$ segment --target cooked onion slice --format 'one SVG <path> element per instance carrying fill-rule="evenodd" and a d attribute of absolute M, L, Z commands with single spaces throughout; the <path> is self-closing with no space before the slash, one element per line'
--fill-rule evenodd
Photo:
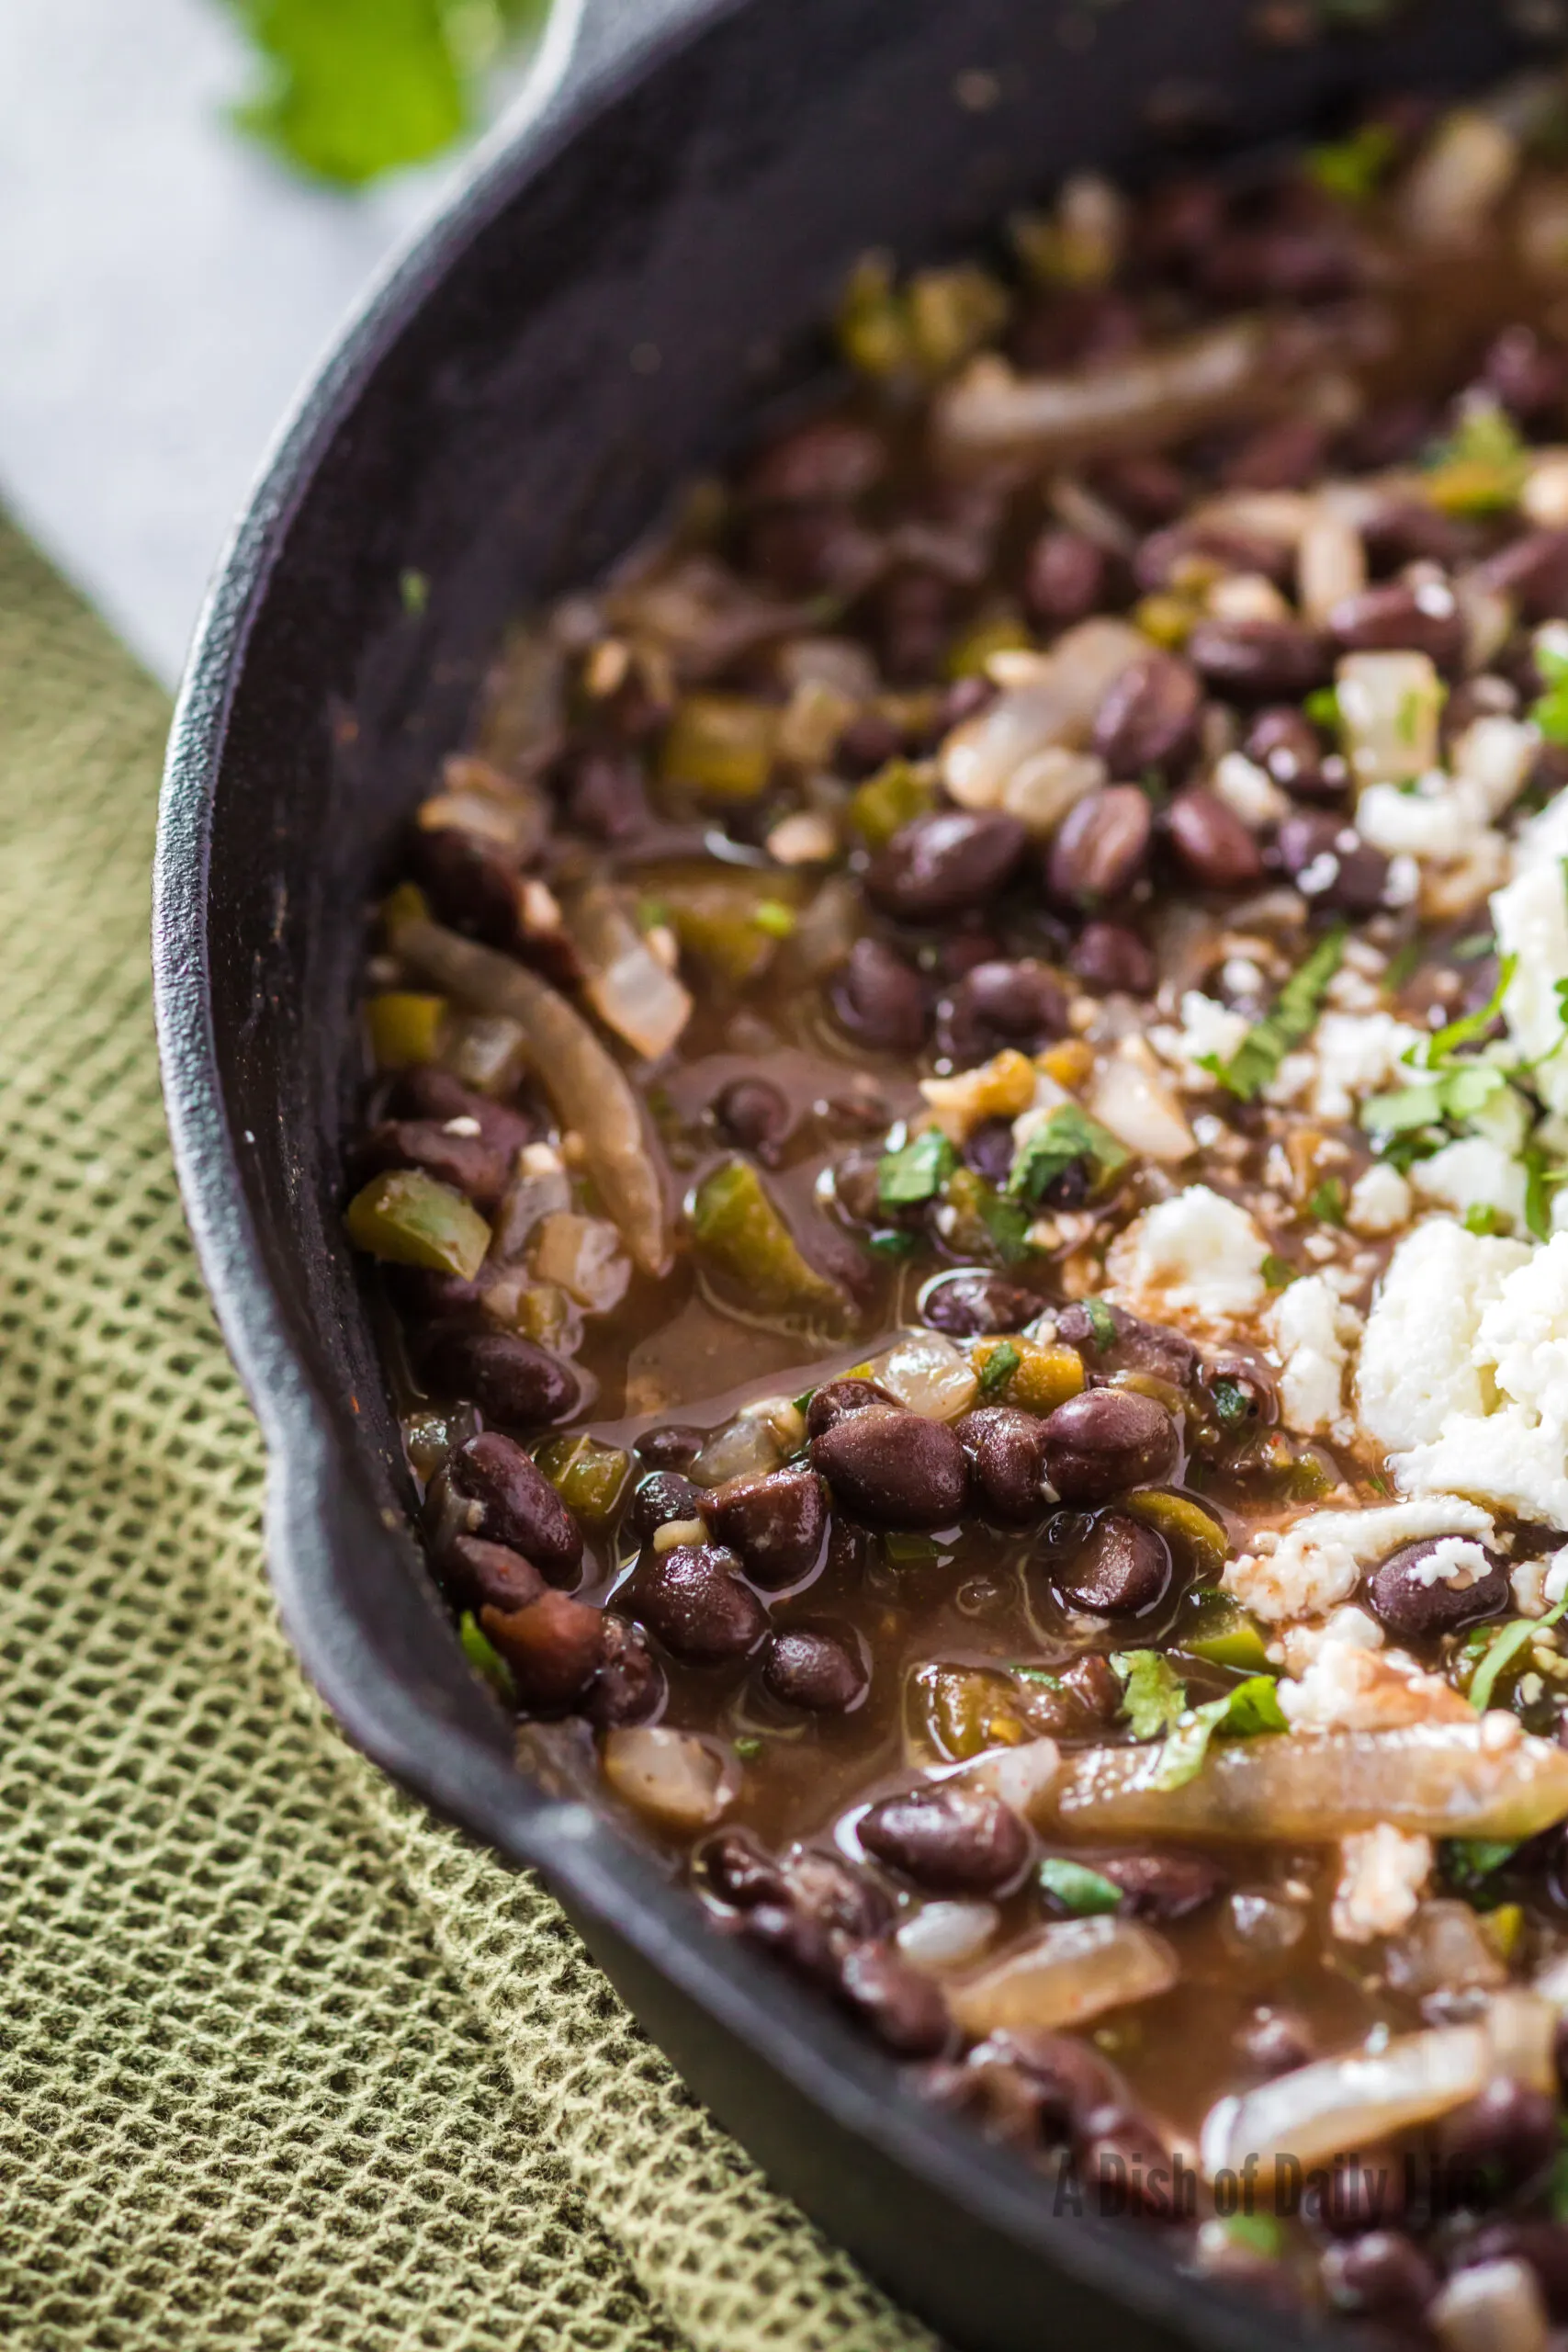
<path fill-rule="evenodd" d="M 739 1777 L 734 1765 L 695 1735 L 661 1726 L 634 1726 L 611 1730 L 605 1736 L 603 1751 L 604 1776 L 616 1793 L 646 1816 L 671 1829 L 691 1831 L 716 1820 L 734 1799 Z"/>
<path fill-rule="evenodd" d="M 509 1016 L 519 1023 L 562 1125 L 581 1135 L 590 1172 L 637 1265 L 654 1277 L 666 1274 L 673 1259 L 669 1214 L 660 1173 L 660 1158 L 637 1097 L 625 1073 L 583 1017 L 551 987 L 510 957 L 468 941 L 420 916 L 396 922 L 390 945 L 411 970 L 476 1011 Z"/>
<path fill-rule="evenodd" d="M 1041 753 L 1082 745 L 1109 686 L 1148 650 L 1148 640 L 1123 620 L 1097 616 L 1066 632 L 1030 681 L 1006 689 L 982 711 L 953 730 L 945 739 L 940 755 L 943 784 L 956 804 L 972 810 L 1001 806 L 1009 782 Z M 1056 788 L 1051 805 L 1059 822 L 1079 793 L 1092 788 L 1101 773 L 1084 764 L 1052 763 L 1051 775 Z"/>
<path fill-rule="evenodd" d="M 1176 1981 L 1179 1967 L 1172 1949 L 1160 1936 L 1134 1922 L 1103 1915 L 1049 1925 L 1025 1946 L 952 1990 L 950 2007 L 961 2029 L 980 2038 L 1003 2030 L 1034 2027 L 1051 2029 L 1077 2024 L 1108 2009 L 1145 2000 L 1167 1990 Z"/>
<path fill-rule="evenodd" d="M 648 1059 L 658 1058 L 676 1043 L 690 1018 L 694 1001 L 683 985 L 656 956 L 616 891 L 597 885 L 584 891 L 565 909 L 567 926 L 584 967 L 584 993 L 602 1021 Z"/>
<path fill-rule="evenodd" d="M 1325 1843 L 1383 1822 L 1424 1835 L 1522 1840 L 1568 1815 L 1568 1752 L 1543 1739 L 1518 1733 L 1513 1718 L 1489 1714 L 1470 1723 L 1427 1723 L 1384 1733 L 1290 1734 L 1215 1744 L 1197 1777 L 1175 1788 L 1160 1788 L 1161 1746 L 1103 1747 L 1071 1755 L 1036 1812 L 1037 1820 L 1096 1838 L 1168 1836 Z"/>
<path fill-rule="evenodd" d="M 1258 401 L 1269 337 L 1262 322 L 1244 318 L 1082 372 L 1021 378 L 994 354 L 978 356 L 935 401 L 932 424 L 939 443 L 961 457 L 1016 456 L 1060 463 L 1155 438 L 1178 439 Z"/>

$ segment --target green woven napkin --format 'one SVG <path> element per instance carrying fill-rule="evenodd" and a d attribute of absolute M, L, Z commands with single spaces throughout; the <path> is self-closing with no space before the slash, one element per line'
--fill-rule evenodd
<path fill-rule="evenodd" d="M 0 1725 L 0 2335 L 25 2352 L 449 2347 L 918 2352 L 931 2342 L 765 2184 L 645 2042 L 544 1891 L 430 1822 L 344 1746 L 305 1684 L 277 1630 L 260 1565 L 260 1442 L 211 1321 L 179 1216 L 158 1098 L 147 965 L 148 879 L 165 702 L 29 549 L 0 525 L 0 1535 L 4 1601 Z"/>

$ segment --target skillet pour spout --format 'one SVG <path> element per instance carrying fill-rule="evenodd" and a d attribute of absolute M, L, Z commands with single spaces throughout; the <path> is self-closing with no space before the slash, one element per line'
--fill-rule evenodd
<path fill-rule="evenodd" d="M 1438 0 L 1315 40 L 1259 40 L 1293 13 L 1241 0 L 1130 0 L 1113 11 L 981 0 L 596 0 L 557 19 L 532 105 L 355 319 L 286 429 L 226 556 L 197 634 L 169 747 L 155 879 L 153 953 L 161 1054 L 175 1153 L 203 1271 L 269 1445 L 268 1564 L 290 1639 L 350 1737 L 410 1791 L 513 1863 L 539 1868 L 650 2035 L 774 2180 L 953 2346 L 1011 2352 L 1108 2330 L 1121 2352 L 1190 2344 L 1253 2352 L 1309 2340 L 1308 2324 L 1179 2272 L 1154 2238 L 1054 2207 L 1042 2181 L 912 2093 L 891 2060 L 708 1923 L 661 1858 L 572 1790 L 518 1769 L 509 1724 L 472 1677 L 428 1577 L 367 1284 L 341 1235 L 342 1169 L 357 1061 L 353 1012 L 371 906 L 409 814 L 443 753 L 463 742 L 507 616 L 591 580 L 657 518 L 672 485 L 726 456 L 824 370 L 817 323 L 858 254 L 886 246 L 904 263 L 951 256 L 1075 169 L 1136 178 L 1173 131 L 1222 149 L 1294 136 L 1393 86 L 1461 90 L 1495 80 L 1531 52 L 1505 9 Z M 430 583 L 416 612 L 399 594 L 410 571 Z"/>

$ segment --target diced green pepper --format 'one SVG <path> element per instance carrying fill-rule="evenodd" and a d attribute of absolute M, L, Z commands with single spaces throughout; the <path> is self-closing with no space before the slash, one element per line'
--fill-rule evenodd
<path fill-rule="evenodd" d="M 1041 1344 L 1021 1334 L 1014 1338 L 983 1343 L 974 1351 L 973 1360 L 985 1395 L 1032 1413 L 1045 1415 L 1081 1391 L 1086 1382 L 1082 1362 L 1075 1351 L 1065 1346 Z"/>
<path fill-rule="evenodd" d="M 955 368 L 998 333 L 1008 318 L 1009 300 L 1001 282 L 973 264 L 918 271 L 909 280 L 905 297 L 909 346 L 916 366 L 928 376 L 940 376 Z"/>
<path fill-rule="evenodd" d="M 869 847 L 883 847 L 903 826 L 934 808 L 936 794 L 934 779 L 907 760 L 896 757 L 860 785 L 850 799 L 847 814 L 850 826 Z"/>
<path fill-rule="evenodd" d="M 601 1443 L 586 1434 L 555 1437 L 540 1448 L 536 1460 L 573 1516 L 585 1525 L 604 1526 L 614 1516 L 631 1467 L 627 1452 Z"/>
<path fill-rule="evenodd" d="M 909 1675 L 905 1687 L 905 1736 L 910 1760 L 965 1761 L 998 1745 L 1020 1745 L 1030 1736 L 1029 1726 L 1018 1709 L 1016 1690 L 1010 1678 L 993 1670 L 930 1663 L 920 1665 Z"/>
<path fill-rule="evenodd" d="M 891 265 L 886 254 L 875 253 L 864 255 L 851 273 L 840 300 L 837 321 L 840 345 L 847 361 L 857 372 L 876 379 L 893 376 L 909 363 L 908 323 L 894 281 Z"/>
<path fill-rule="evenodd" d="M 376 1176 L 356 1194 L 345 1212 L 344 1224 L 354 1246 L 378 1259 L 472 1279 L 484 1261 L 491 1238 L 490 1226 L 464 1196 L 419 1170 L 396 1170 Z"/>
<path fill-rule="evenodd" d="M 482 1631 L 472 1612 L 464 1611 L 459 1622 L 459 1639 L 466 1657 L 479 1674 L 506 1703 L 515 1703 L 515 1687 L 510 1668 Z"/>
<path fill-rule="evenodd" d="M 1229 1543 L 1222 1525 L 1194 1499 L 1168 1490 L 1151 1488 L 1134 1492 L 1124 1498 L 1120 1507 L 1156 1530 L 1171 1544 L 1182 1547 L 1203 1576 L 1217 1576 L 1229 1555 Z"/>
<path fill-rule="evenodd" d="M 1180 1630 L 1177 1637 L 1183 1653 L 1210 1664 L 1235 1669 L 1249 1676 L 1270 1670 L 1264 1638 L 1255 1621 L 1224 1593 L 1211 1591 L 1192 1594 L 1194 1631 Z"/>
<path fill-rule="evenodd" d="M 438 995 L 396 989 L 373 995 L 367 1002 L 366 1014 L 373 1057 L 378 1070 L 389 1070 L 434 1061 L 439 1055 L 443 1026 L 447 1010 L 446 1000 Z"/>
<path fill-rule="evenodd" d="M 750 1306 L 764 1315 L 801 1317 L 812 1323 L 841 1329 L 848 1319 L 848 1303 L 840 1289 L 807 1261 L 754 1166 L 737 1158 L 712 1170 L 698 1188 L 691 1203 L 690 1226 L 699 1256 L 709 1270 L 739 1288 Z"/>
<path fill-rule="evenodd" d="M 682 951 L 695 956 L 731 986 L 741 987 L 759 977 L 772 960 L 783 932 L 795 928 L 795 911 L 779 897 L 779 877 L 773 876 L 766 890 L 757 882 L 718 878 L 668 882 L 660 888 L 660 914 L 675 933 Z"/>
<path fill-rule="evenodd" d="M 955 639 L 949 649 L 944 662 L 945 674 L 953 681 L 984 674 L 990 657 L 998 652 L 1032 650 L 1033 639 L 1016 613 L 999 612 L 976 621 Z"/>
<path fill-rule="evenodd" d="M 1088 1917 L 1116 1912 L 1123 1902 L 1123 1890 L 1101 1873 L 1064 1855 L 1043 1858 L 1035 1872 L 1041 1888 L 1056 1907 L 1073 1917 Z"/>
<path fill-rule="evenodd" d="M 750 801 L 761 795 L 772 773 L 779 714 L 773 707 L 732 694 L 704 692 L 688 695 L 680 701 L 664 739 L 660 767 L 664 781 L 723 801 Z"/>

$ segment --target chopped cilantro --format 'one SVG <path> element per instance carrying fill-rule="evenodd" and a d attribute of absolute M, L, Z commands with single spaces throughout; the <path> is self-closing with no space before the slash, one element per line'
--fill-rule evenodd
<path fill-rule="evenodd" d="M 1431 452 L 1427 477 L 1427 494 L 1442 511 L 1458 514 L 1482 514 L 1506 508 L 1516 502 L 1528 474 L 1529 453 L 1507 413 L 1493 399 L 1473 397 L 1465 401 L 1453 434 Z"/>
<path fill-rule="evenodd" d="M 1532 706 L 1529 716 L 1549 742 L 1568 745 L 1568 651 L 1558 650 L 1548 645 L 1537 644 L 1535 659 L 1547 690 Z"/>
<path fill-rule="evenodd" d="M 1474 1203 L 1466 1211 L 1462 1221 L 1465 1231 L 1479 1237 L 1491 1237 L 1506 1234 L 1512 1222 L 1506 1214 L 1492 1204 Z"/>
<path fill-rule="evenodd" d="M 1450 952 L 1452 958 L 1460 962 L 1478 961 L 1495 952 L 1496 944 L 1495 935 L 1491 931 L 1468 935 L 1455 944 Z M 1419 954 L 1418 943 L 1413 941 L 1410 944 Z"/>
<path fill-rule="evenodd" d="M 998 1195 L 987 1187 L 979 1205 L 979 1216 L 1003 1264 L 1015 1264 L 1031 1255 L 1033 1246 L 1029 1239 L 1030 1214 L 1017 1202 Z"/>
<path fill-rule="evenodd" d="M 1168 1735 L 1147 1786 L 1164 1791 L 1181 1787 L 1200 1771 L 1213 1736 L 1249 1737 L 1288 1731 L 1289 1726 L 1279 1702 L 1276 1679 L 1269 1674 L 1261 1674 L 1249 1678 L 1221 1697 L 1186 1711 Z"/>
<path fill-rule="evenodd" d="M 1186 1706 L 1186 1689 L 1162 1652 L 1145 1649 L 1111 1655 L 1111 1664 L 1123 1683 L 1122 1710 L 1136 1739 L 1147 1739 L 1170 1729 L 1180 1717 Z"/>
<path fill-rule="evenodd" d="M 1527 1146 L 1521 1157 L 1526 1174 L 1525 1224 L 1533 1238 L 1543 1242 L 1552 1238 L 1551 1193 L 1568 1179 L 1568 1169 L 1552 1167 L 1543 1147 L 1533 1143 Z"/>
<path fill-rule="evenodd" d="M 506 1702 L 514 1704 L 516 1692 L 511 1670 L 481 1629 L 473 1612 L 466 1611 L 460 1616 L 458 1627 L 460 1644 L 468 1661 Z"/>
<path fill-rule="evenodd" d="M 1443 1873 L 1449 1883 L 1458 1892 L 1472 1896 L 1517 1852 L 1518 1841 L 1484 1839 L 1452 1839 L 1443 1841 L 1439 1849 Z"/>
<path fill-rule="evenodd" d="M 886 1208 L 917 1204 L 935 1198 L 957 1163 L 953 1145 L 938 1127 L 923 1129 L 897 1150 L 884 1154 L 878 1164 L 878 1201 Z"/>
<path fill-rule="evenodd" d="M 1489 1707 L 1497 1681 L 1511 1664 L 1526 1649 L 1538 1632 L 1559 1622 L 1568 1609 L 1567 1599 L 1538 1619 L 1517 1619 L 1510 1622 L 1492 1636 L 1471 1679 L 1467 1695 L 1471 1706 L 1480 1713 Z"/>
<path fill-rule="evenodd" d="M 1087 1917 L 1116 1911 L 1123 1898 L 1123 1890 L 1094 1869 L 1064 1857 L 1047 1857 L 1037 1865 L 1037 1880 L 1048 1897 L 1073 1917 Z"/>
<path fill-rule="evenodd" d="M 267 68 L 263 88 L 236 111 L 241 124 L 302 169 L 331 183 L 356 187 L 393 169 L 422 162 L 449 146 L 476 119 L 476 77 L 509 34 L 543 15 L 534 0 L 240 0 L 238 14 Z"/>
<path fill-rule="evenodd" d="M 1271 1291 L 1281 1291 L 1298 1279 L 1298 1270 L 1286 1259 L 1276 1253 L 1270 1252 L 1266 1255 L 1261 1263 L 1260 1272 L 1266 1287 Z"/>
<path fill-rule="evenodd" d="M 1451 1064 L 1460 1047 L 1483 1039 L 1501 1012 L 1503 1003 L 1517 967 L 1517 957 L 1511 955 L 1502 958 L 1495 988 L 1484 1006 L 1445 1025 L 1416 1049 L 1416 1058 L 1419 1066 L 1428 1069 L 1438 1069 Z"/>
<path fill-rule="evenodd" d="M 902 1260 L 913 1254 L 918 1246 L 918 1237 L 913 1233 L 895 1227 L 876 1229 L 868 1235 L 865 1246 L 876 1256 L 895 1260 Z"/>
<path fill-rule="evenodd" d="M 1094 1187 L 1105 1184 L 1126 1165 L 1131 1156 L 1111 1133 L 1075 1103 L 1060 1104 L 1016 1152 L 1005 1188 L 1009 1197 L 1038 1205 L 1052 1184 L 1075 1166 L 1085 1166 Z"/>
<path fill-rule="evenodd" d="M 988 1396 L 1004 1387 L 1022 1361 L 1021 1351 L 1010 1340 L 1004 1340 L 988 1354 L 979 1374 L 979 1393 Z"/>
<path fill-rule="evenodd" d="M 429 597 L 429 579 L 423 571 L 412 566 L 401 570 L 399 581 L 400 597 L 405 614 L 413 619 L 422 616 L 427 608 Z"/>
<path fill-rule="evenodd" d="M 1412 937 L 1404 942 L 1390 958 L 1382 977 L 1381 986 L 1387 994 L 1396 994 L 1415 974 L 1424 959 L 1425 950 L 1420 937 Z"/>
<path fill-rule="evenodd" d="M 1250 1417 L 1253 1408 L 1252 1400 L 1243 1387 L 1235 1381 L 1222 1377 L 1213 1381 L 1212 1392 L 1217 1416 L 1223 1425 L 1232 1428 L 1241 1425 Z"/>
<path fill-rule="evenodd" d="M 1337 686 L 1329 685 L 1313 691 L 1304 697 L 1302 707 L 1303 714 L 1312 724 L 1327 730 L 1337 729 L 1340 723 L 1340 711 Z"/>
<path fill-rule="evenodd" d="M 1279 2218 L 1272 2213 L 1242 2211 L 1225 2217 L 1223 2226 L 1232 2243 L 1248 2251 L 1271 2259 L 1279 2257 L 1283 2249 L 1283 2229 Z"/>
<path fill-rule="evenodd" d="M 1377 192 L 1398 153 L 1397 138 L 1389 125 L 1373 121 L 1365 124 L 1342 140 L 1314 147 L 1307 155 L 1306 167 L 1311 179 L 1327 194 L 1349 204 L 1362 204 Z"/>
<path fill-rule="evenodd" d="M 1211 1070 L 1224 1089 L 1245 1102 L 1254 1101 L 1276 1074 L 1287 1053 L 1304 1041 L 1315 1025 L 1328 987 L 1342 959 L 1346 936 L 1342 927 L 1326 934 L 1283 986 L 1271 1011 L 1249 1029 L 1236 1051 L 1226 1063 L 1215 1056 L 1201 1057 L 1201 1066 Z"/>
<path fill-rule="evenodd" d="M 1080 1302 L 1089 1321 L 1096 1349 L 1101 1351 L 1116 1343 L 1118 1328 L 1113 1311 L 1105 1301 L 1098 1297 L 1091 1297 Z"/>
<path fill-rule="evenodd" d="M 752 1760 L 762 1752 L 763 1739 L 759 1736 L 747 1734 L 735 1737 L 731 1743 L 734 1753 L 744 1760 Z"/>
<path fill-rule="evenodd" d="M 1309 1214 L 1321 1222 L 1338 1227 L 1345 1225 L 1348 1204 L 1347 1188 L 1342 1179 L 1336 1175 L 1325 1179 L 1314 1189 L 1307 1204 Z"/>

